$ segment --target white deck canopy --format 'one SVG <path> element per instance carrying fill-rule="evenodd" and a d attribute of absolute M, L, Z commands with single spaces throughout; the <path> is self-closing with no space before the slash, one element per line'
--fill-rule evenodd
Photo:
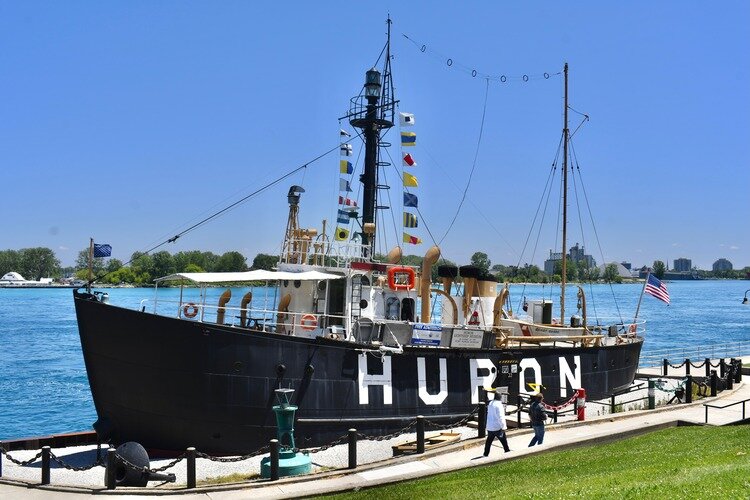
<path fill-rule="evenodd" d="M 212 283 L 239 282 L 268 281 L 283 280 L 298 280 L 303 281 L 318 280 L 329 280 L 342 278 L 345 276 L 315 271 L 304 271 L 300 272 L 278 271 L 254 270 L 255 271 L 237 272 L 217 272 L 195 273 L 177 273 L 156 279 L 157 282 L 180 280 L 188 280 L 199 284 Z"/>

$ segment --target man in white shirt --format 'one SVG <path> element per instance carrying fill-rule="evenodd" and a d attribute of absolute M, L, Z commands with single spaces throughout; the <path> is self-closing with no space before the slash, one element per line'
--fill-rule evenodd
<path fill-rule="evenodd" d="M 486 431 L 487 429 L 487 438 L 484 450 L 484 456 L 487 457 L 490 451 L 491 445 L 495 437 L 499 439 L 506 453 L 510 451 L 505 433 L 507 426 L 504 407 L 501 398 L 501 393 L 505 391 L 498 387 L 495 391 L 494 399 L 488 403 Z"/>

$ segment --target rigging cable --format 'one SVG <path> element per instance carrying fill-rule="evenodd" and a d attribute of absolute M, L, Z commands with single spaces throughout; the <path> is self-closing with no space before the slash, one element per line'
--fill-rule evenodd
<path fill-rule="evenodd" d="M 581 179 L 581 186 L 589 215 L 597 244 L 603 263 L 605 263 L 604 256 L 600 241 L 598 236 L 598 232 L 595 225 L 588 198 L 585 188 L 575 152 L 574 148 L 570 148 L 576 161 L 576 168 Z M 614 292 L 614 288 L 611 282 L 609 284 L 617 312 L 618 316 L 622 322 L 622 315 Z M 606 271 L 606 264 L 605 269 Z"/>
<path fill-rule="evenodd" d="M 542 206 L 542 202 L 544 202 L 544 208 L 542 211 L 542 216 L 538 226 L 537 235 L 532 256 L 530 260 L 533 261 L 541 234 L 541 232 L 552 191 L 551 187 L 557 170 L 557 165 L 561 149 L 562 141 L 562 136 L 557 148 L 555 156 L 551 165 L 545 185 L 531 225 L 522 250 L 516 265 L 516 272 L 520 268 L 520 264 L 523 259 L 528 243 L 534 228 Z M 526 280 L 524 282 L 519 300 L 517 309 L 521 309 L 521 301 L 526 289 Z"/>
<path fill-rule="evenodd" d="M 455 214 L 450 224 L 442 238 L 440 239 L 439 244 L 445 239 L 452 228 L 459 214 L 466 197 L 473 175 L 475 170 L 479 152 L 482 138 L 486 114 L 489 90 L 489 79 L 487 79 L 486 84 L 483 108 L 478 139 L 477 142 L 474 158 L 472 166 L 462 197 Z"/>
<path fill-rule="evenodd" d="M 341 145 L 339 144 L 328 150 L 302 165 L 287 172 L 274 180 L 269 182 L 251 193 L 206 217 L 164 241 L 152 247 L 144 252 L 140 252 L 138 257 L 149 254 L 155 250 L 169 243 L 173 243 L 182 236 L 215 219 L 255 196 L 263 192 L 287 178 L 302 170 L 306 169 L 310 164 L 314 163 L 335 151 L 340 149 Z M 95 282 L 111 274 L 116 271 L 109 271 L 102 275 L 98 275 L 87 282 L 89 286 Z M 135 259 L 131 259 L 121 265 L 122 268 L 130 263 Z"/>

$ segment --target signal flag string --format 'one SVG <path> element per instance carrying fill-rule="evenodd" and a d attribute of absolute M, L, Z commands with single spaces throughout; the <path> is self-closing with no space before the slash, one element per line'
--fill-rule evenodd
<path fill-rule="evenodd" d="M 416 41 L 405 34 L 401 34 L 422 53 L 429 55 L 437 60 L 444 61 L 447 67 L 452 68 L 456 68 L 474 78 L 478 77 L 486 80 L 505 84 L 518 82 L 527 83 L 532 80 L 547 80 L 551 78 L 549 77 L 562 75 L 562 71 L 552 72 L 544 72 L 540 74 L 524 74 L 517 76 L 503 74 L 495 75 L 489 73 L 481 72 L 454 59 L 428 48 L 427 44 L 422 44 Z"/>

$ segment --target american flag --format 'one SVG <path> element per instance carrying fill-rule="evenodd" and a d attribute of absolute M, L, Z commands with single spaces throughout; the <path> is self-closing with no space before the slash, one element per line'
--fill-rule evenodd
<path fill-rule="evenodd" d="M 649 274 L 645 288 L 645 292 L 668 304 L 670 303 L 670 298 L 667 289 L 666 285 L 653 275 Z"/>

